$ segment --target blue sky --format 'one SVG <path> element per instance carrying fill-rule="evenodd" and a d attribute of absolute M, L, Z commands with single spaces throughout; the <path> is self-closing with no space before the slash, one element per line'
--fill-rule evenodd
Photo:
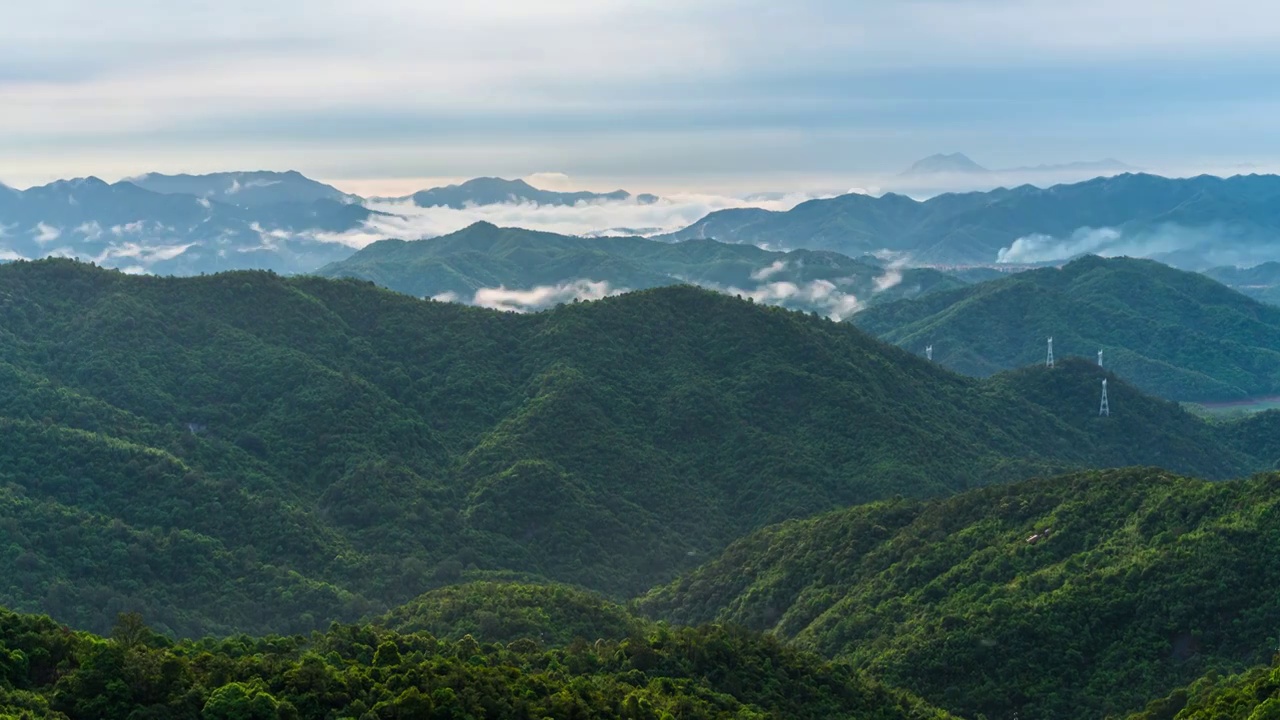
<path fill-rule="evenodd" d="M 0 180 L 19 187 L 60 177 L 95 174 L 111 179 L 153 170 L 296 169 L 358 192 L 388 192 L 475 175 L 522 176 L 537 172 L 567 173 L 576 185 L 596 188 L 758 190 L 867 186 L 933 152 L 962 151 L 991 168 L 1111 157 L 1168 173 L 1229 172 L 1248 162 L 1269 170 L 1280 164 L 1280 4 L 1255 0 L 1073 0 L 950 0 L 846 1 L 666 0 L 272 1 L 47 0 L 6 6 L 0 34 Z"/>

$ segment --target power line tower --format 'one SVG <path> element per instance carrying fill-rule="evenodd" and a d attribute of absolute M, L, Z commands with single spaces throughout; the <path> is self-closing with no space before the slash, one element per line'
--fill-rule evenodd
<path fill-rule="evenodd" d="M 1053 339 L 1052 337 L 1048 337 L 1048 351 L 1046 365 L 1047 368 L 1054 368 Z"/>
<path fill-rule="evenodd" d="M 1103 350 L 1100 349 L 1097 354 L 1097 363 L 1099 367 L 1103 367 Z"/>
<path fill-rule="evenodd" d="M 1110 414 L 1107 390 L 1107 379 L 1102 379 L 1102 389 L 1100 409 L 1100 416 L 1105 416 L 1109 417 Z"/>
<path fill-rule="evenodd" d="M 926 347 L 926 356 L 929 361 L 933 360 L 932 359 L 933 351 L 933 347 L 931 344 Z"/>

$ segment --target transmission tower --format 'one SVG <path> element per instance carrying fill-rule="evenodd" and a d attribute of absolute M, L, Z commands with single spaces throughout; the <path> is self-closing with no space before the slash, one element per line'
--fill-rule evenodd
<path fill-rule="evenodd" d="M 1102 379 L 1102 389 L 1100 409 L 1100 416 L 1110 416 L 1107 389 L 1107 379 Z"/>
<path fill-rule="evenodd" d="M 926 347 L 926 358 L 931 362 L 933 353 L 933 347 L 931 344 Z"/>
<path fill-rule="evenodd" d="M 1046 367 L 1050 368 L 1054 368 L 1053 342 L 1053 338 L 1049 336 L 1048 341 L 1048 352 L 1047 356 Z"/>
<path fill-rule="evenodd" d="M 1103 350 L 1100 349 L 1097 354 L 1097 363 L 1099 367 L 1103 367 Z"/>

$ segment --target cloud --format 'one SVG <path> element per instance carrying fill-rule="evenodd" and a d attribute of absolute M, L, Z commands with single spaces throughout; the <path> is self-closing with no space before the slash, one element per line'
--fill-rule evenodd
<path fill-rule="evenodd" d="M 166 261 L 176 258 L 199 243 L 190 243 L 154 246 L 144 246 L 137 243 L 128 242 L 121 244 L 113 244 L 102 250 L 97 256 L 93 258 L 93 262 L 100 264 L 124 258 L 137 260 L 139 264 L 131 267 L 146 267 L 157 262 Z"/>
<path fill-rule="evenodd" d="M 606 281 L 595 281 L 581 279 L 557 285 L 539 286 L 526 290 L 508 289 L 504 287 L 490 288 L 482 288 L 476 291 L 472 301 L 473 305 L 499 310 L 515 312 L 526 312 L 544 309 L 553 305 L 574 300 L 597 300 L 609 296 L 626 292 L 626 288 L 614 288 Z"/>
<path fill-rule="evenodd" d="M 522 179 L 529 184 L 537 188 L 556 191 L 571 191 L 576 190 L 570 176 L 565 173 L 559 172 L 539 172 L 528 175 Z"/>
<path fill-rule="evenodd" d="M 1275 259 L 1280 246 L 1270 233 L 1252 228 L 1220 223 L 1201 227 L 1193 227 L 1171 224 L 1131 229 L 1081 227 L 1065 238 L 1036 234 L 1020 237 L 1009 246 L 998 251 L 996 261 L 1000 263 L 1028 264 L 1061 262 L 1085 254 L 1093 254 L 1105 257 L 1129 256 L 1151 258 L 1183 269 L 1200 270 L 1222 265 L 1249 266 Z"/>
<path fill-rule="evenodd" d="M 38 222 L 34 230 L 35 241 L 39 244 L 43 245 L 56 240 L 61 236 L 61 229 L 47 224 L 43 222 Z"/>
<path fill-rule="evenodd" d="M 757 207 L 772 210 L 787 210 L 806 200 L 831 196 L 826 194 L 788 193 L 773 199 L 753 202 L 739 197 L 711 194 L 675 193 L 645 205 L 632 198 L 624 201 L 584 201 L 571 206 L 538 205 L 530 203 L 509 203 L 456 209 L 447 207 L 420 208 L 409 201 L 376 201 L 365 204 L 369 209 L 386 214 L 372 216 L 358 229 L 343 233 L 323 233 L 314 237 L 322 242 L 336 242 L 358 249 L 379 240 L 392 238 L 414 240 L 448 234 L 483 220 L 503 227 L 515 227 L 573 235 L 653 235 L 682 229 L 713 211 L 730 208 Z"/>
<path fill-rule="evenodd" d="M 766 267 L 759 269 L 751 274 L 751 279 L 761 281 L 765 280 L 774 275 L 787 269 L 787 262 L 783 260 L 778 260 Z"/>
<path fill-rule="evenodd" d="M 0 261 L 16 261 L 29 259 L 24 256 L 10 249 L 4 248 L 0 248 Z"/>
<path fill-rule="evenodd" d="M 823 309 L 829 318 L 839 321 L 848 317 L 863 309 L 863 304 L 854 294 L 841 291 L 836 284 L 827 280 L 817 280 L 807 283 L 777 282 L 764 284 L 751 289 L 744 289 L 733 287 L 721 288 L 711 287 L 726 293 L 752 299 L 756 302 L 793 307 L 800 306 L 816 306 Z"/>
<path fill-rule="evenodd" d="M 909 253 L 882 249 L 873 253 L 874 256 L 883 261 L 887 261 L 884 273 L 874 279 L 873 293 L 879 293 L 892 288 L 901 283 L 903 279 L 902 269 L 910 264 L 911 257 Z"/>
<path fill-rule="evenodd" d="M 100 239 L 104 233 L 103 229 L 97 221 L 92 221 L 81 224 L 74 229 L 74 232 L 84 236 L 84 241 L 94 241 Z"/>
<path fill-rule="evenodd" d="M 443 302 L 460 302 L 461 297 L 458 293 L 451 291 L 448 291 L 431 296 L 432 300 Z"/>

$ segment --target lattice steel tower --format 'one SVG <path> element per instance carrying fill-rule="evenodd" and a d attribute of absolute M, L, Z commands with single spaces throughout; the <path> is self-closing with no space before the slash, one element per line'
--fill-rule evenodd
<path fill-rule="evenodd" d="M 933 352 L 933 347 L 931 344 L 926 347 L 926 355 L 927 359 L 931 361 Z"/>
<path fill-rule="evenodd" d="M 1048 352 L 1047 356 L 1046 367 L 1051 368 L 1055 367 L 1054 366 L 1053 341 L 1053 337 L 1048 337 Z"/>
<path fill-rule="evenodd" d="M 1100 416 L 1110 416 L 1107 389 L 1107 379 L 1102 379 L 1102 390 L 1100 408 Z"/>

